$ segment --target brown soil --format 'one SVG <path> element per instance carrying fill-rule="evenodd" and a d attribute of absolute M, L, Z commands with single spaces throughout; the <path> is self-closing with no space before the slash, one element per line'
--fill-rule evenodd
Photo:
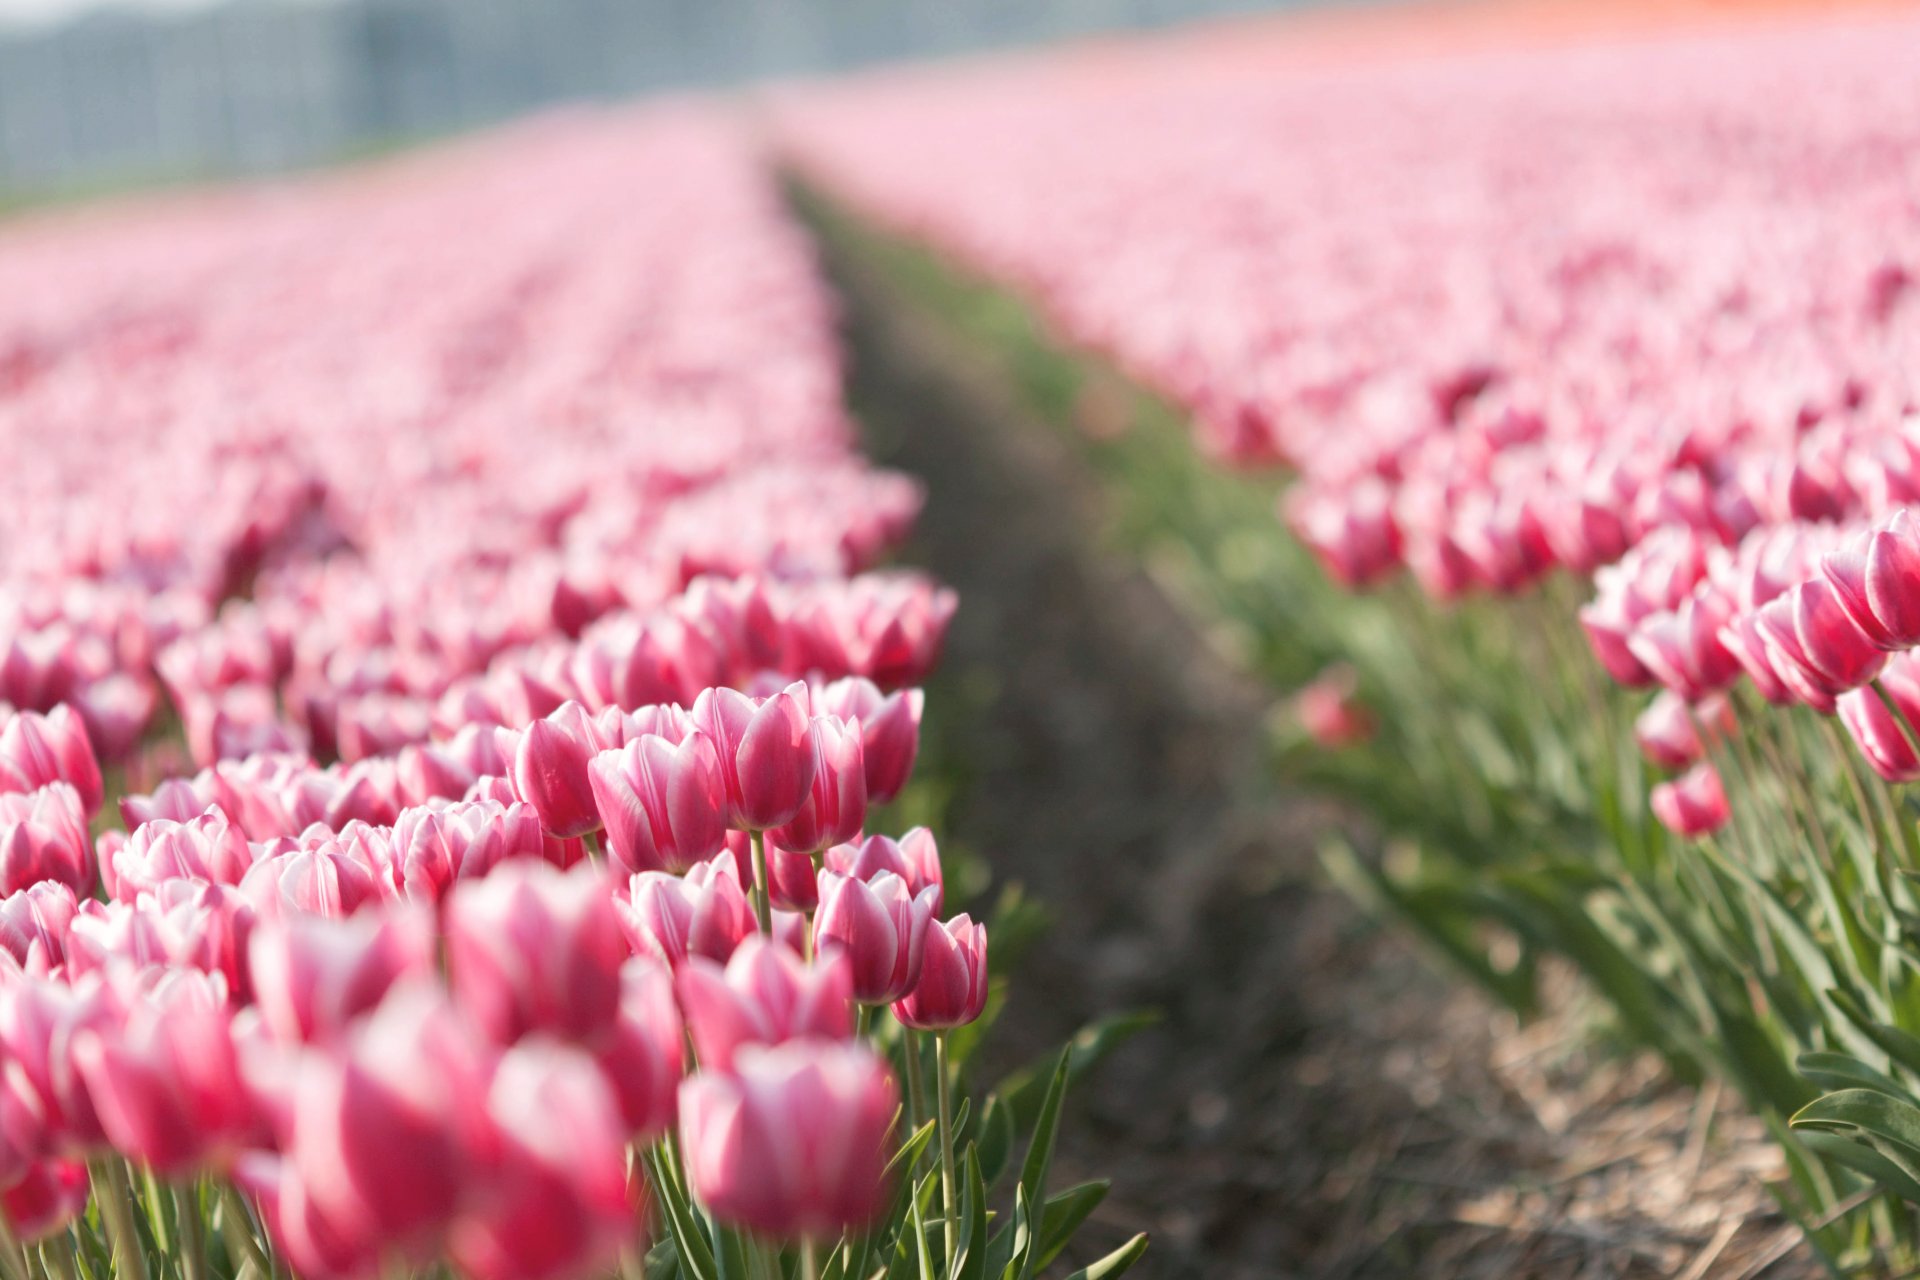
<path fill-rule="evenodd" d="M 1665 1083 L 1653 1063 L 1590 1055 L 1578 998 L 1563 992 L 1552 1015 L 1523 1028 L 1369 921 L 1318 876 L 1315 839 L 1344 818 L 1321 802 L 1284 792 L 1266 771 L 1263 728 L 1274 695 L 1227 664 L 1146 576 L 1099 546 L 1100 492 L 1066 437 L 1023 410 L 993 354 L 969 346 L 831 235 L 825 253 L 845 296 L 854 401 L 879 460 L 923 476 L 931 494 L 913 553 L 963 594 L 931 720 L 968 777 L 949 814 L 950 832 L 1049 905 L 1055 923 L 1023 965 L 995 1052 L 1007 1065 L 1049 1048 L 1094 1015 L 1145 1005 L 1163 1010 L 1163 1023 L 1123 1048 L 1081 1092 L 1062 1154 L 1062 1177 L 1111 1176 L 1117 1186 L 1088 1236 L 1087 1260 L 1138 1228 L 1155 1238 L 1141 1273 L 1168 1277 L 1575 1276 L 1785 1277 L 1815 1272 L 1760 1184 L 1777 1170 L 1762 1129 L 1710 1089 L 1697 1094 Z"/>

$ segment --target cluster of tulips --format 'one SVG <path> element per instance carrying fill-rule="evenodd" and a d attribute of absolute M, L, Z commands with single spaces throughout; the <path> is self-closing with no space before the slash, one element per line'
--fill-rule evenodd
<path fill-rule="evenodd" d="M 0 237 L 0 780 L 0 1280 L 220 1280 L 461 1273 L 482 1280 L 649 1273 L 675 1279 L 1034 1276 L 1064 1249 L 1105 1188 L 1044 1189 L 1067 1069 L 971 1107 L 951 1032 L 979 1026 L 989 996 L 986 927 L 946 911 L 940 852 L 924 827 L 891 839 L 868 825 L 908 785 L 952 594 L 914 573 L 867 571 L 912 522 L 918 489 L 861 463 L 843 414 L 829 302 L 753 148 L 724 117 L 678 108 L 546 120 L 367 172 L 16 223 Z M 1021 1126 L 1034 1133 L 1007 1216 L 986 1203 Z M 1114 1275 L 1145 1247 L 1140 1238 L 1102 1268 Z"/>
<path fill-rule="evenodd" d="M 1190 39 L 814 90 L 784 102 L 783 137 L 801 171 L 851 208 L 1024 292 L 1057 336 L 1104 355 L 1187 413 L 1207 458 L 1292 473 L 1277 505 L 1292 543 L 1260 513 L 1222 532 L 1237 496 L 1260 483 L 1231 475 L 1170 479 L 1166 456 L 1126 442 L 1090 446 L 1149 458 L 1127 480 L 1174 539 L 1218 538 L 1185 563 L 1219 608 L 1264 634 L 1276 671 L 1340 662 L 1293 704 L 1315 739 L 1300 764 L 1352 793 L 1385 827 L 1389 858 L 1328 851 L 1338 873 L 1398 909 L 1502 995 L 1529 1007 L 1537 956 L 1572 958 L 1631 1034 L 1662 1049 L 1682 1072 L 1722 1072 L 1779 1128 L 1793 1200 L 1833 1259 L 1914 1248 L 1909 1215 L 1860 1205 L 1859 1180 L 1920 1201 L 1920 839 L 1909 785 L 1920 770 L 1920 203 L 1900 53 L 1917 35 L 1912 17 L 1879 15 L 1616 44 L 1314 69 L 1293 32 Z"/>

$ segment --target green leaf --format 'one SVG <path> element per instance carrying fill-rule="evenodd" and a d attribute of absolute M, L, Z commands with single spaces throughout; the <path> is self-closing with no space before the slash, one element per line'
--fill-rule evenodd
<path fill-rule="evenodd" d="M 1858 1087 L 1873 1090 L 1910 1102 L 1917 1101 L 1906 1088 L 1880 1070 L 1847 1055 L 1831 1052 L 1808 1052 L 1797 1056 L 1796 1066 L 1801 1073 L 1824 1089 L 1839 1090 Z"/>
<path fill-rule="evenodd" d="M 1044 1204 L 1045 1184 L 1058 1131 L 1061 1112 L 1068 1083 L 1072 1054 L 1070 1049 L 1062 1052 L 1040 1109 L 1022 1168 L 1019 1187 L 1029 1206 Z M 1030 1220 L 1029 1230 L 1030 1246 L 1018 1254 L 1020 1280 L 1030 1280 L 1037 1267 L 1037 1249 L 1032 1243 L 1040 1233 Z"/>
<path fill-rule="evenodd" d="M 1811 1150 L 1825 1159 L 1866 1176 L 1878 1186 L 1913 1203 L 1920 1204 L 1920 1182 L 1906 1169 L 1865 1143 L 1833 1133 L 1809 1129 L 1800 1135 L 1802 1141 Z"/>
<path fill-rule="evenodd" d="M 1008 1167 L 1016 1134 L 1011 1109 L 995 1094 L 989 1094 L 983 1105 L 980 1134 L 977 1143 L 984 1175 L 989 1186 L 995 1185 Z"/>
<path fill-rule="evenodd" d="M 655 1196 L 666 1212 L 667 1225 L 681 1262 L 691 1280 L 718 1280 L 717 1264 L 702 1229 L 696 1220 L 691 1206 L 668 1170 L 667 1163 L 659 1150 L 653 1153 Z"/>
<path fill-rule="evenodd" d="M 988 1242 L 987 1195 L 985 1183 L 975 1149 L 970 1146 L 967 1151 L 964 1190 L 960 1211 L 962 1223 L 960 1238 L 956 1253 L 953 1274 L 954 1280 L 985 1280 Z"/>
<path fill-rule="evenodd" d="M 1078 1185 L 1049 1198 L 1043 1209 L 1037 1269 L 1045 1268 L 1062 1251 L 1082 1224 L 1104 1200 L 1110 1188 L 1110 1182 L 1102 1180 Z"/>
<path fill-rule="evenodd" d="M 1073 1273 L 1067 1280 L 1109 1280 L 1124 1273 L 1145 1253 L 1149 1242 L 1146 1234 L 1141 1232 L 1117 1249 L 1089 1266 Z"/>
<path fill-rule="evenodd" d="M 1904 1188 L 1907 1182 L 1920 1183 L 1920 1107 L 1871 1089 L 1853 1088 L 1826 1095 L 1808 1104 L 1791 1118 L 1793 1128 L 1824 1133 L 1862 1144 L 1898 1171 L 1893 1179 L 1880 1184 L 1889 1190 L 1912 1199 Z M 1860 1161 L 1848 1167 L 1858 1168 Z"/>

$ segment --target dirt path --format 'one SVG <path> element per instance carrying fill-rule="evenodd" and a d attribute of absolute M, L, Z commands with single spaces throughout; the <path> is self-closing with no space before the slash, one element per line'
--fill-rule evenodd
<path fill-rule="evenodd" d="M 824 252 L 845 299 L 853 400 L 878 460 L 923 476 L 931 494 L 912 555 L 959 589 L 964 602 L 930 711 L 939 752 L 963 763 L 949 830 L 1048 905 L 1055 923 L 1026 961 L 998 1041 L 1008 1066 L 1057 1043 L 1090 1017 L 1130 1007 L 1155 1006 L 1165 1019 L 1115 1056 L 1081 1095 L 1063 1173 L 1117 1183 L 1088 1246 L 1104 1248 L 1137 1228 L 1155 1235 L 1147 1273 L 1162 1276 L 1722 1276 L 1806 1274 L 1755 1178 L 1770 1158 L 1752 1123 L 1661 1081 L 1650 1063 L 1590 1060 L 1569 1048 L 1571 1012 L 1518 1030 L 1477 995 L 1454 986 L 1319 880 L 1313 840 L 1339 816 L 1313 801 L 1279 792 L 1265 772 L 1262 738 L 1272 693 L 1231 669 L 1142 573 L 1096 546 L 1101 494 L 1074 448 L 1021 404 L 992 357 L 899 293 L 882 269 L 829 226 Z"/>

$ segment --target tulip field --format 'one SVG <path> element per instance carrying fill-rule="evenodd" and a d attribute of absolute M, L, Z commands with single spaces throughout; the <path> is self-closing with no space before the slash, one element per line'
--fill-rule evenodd
<path fill-rule="evenodd" d="M 23 219 L 0 239 L 0 1076 L 0 1273 L 8 1280 L 207 1280 L 460 1274 L 484 1280 L 619 1274 L 690 1279 L 1042 1275 L 1101 1198 L 1103 1186 L 1048 1183 L 1069 1059 L 990 1094 L 964 1087 L 989 1000 L 988 927 L 948 901 L 935 833 L 889 825 L 916 762 L 923 694 L 956 600 L 924 575 L 877 567 L 915 518 L 919 487 L 863 463 L 842 405 L 829 294 L 748 135 L 715 111 L 664 108 L 542 121 L 362 172 Z M 1138 1238 L 1081 1274 L 1118 1275 L 1145 1247 Z"/>
<path fill-rule="evenodd" d="M 1286 774 L 1347 796 L 1372 834 L 1326 841 L 1325 866 L 1523 1014 L 1537 1009 L 1546 968 L 1578 971 L 1606 1038 L 1658 1052 L 1676 1079 L 1724 1081 L 1771 1129 L 1783 1164 L 1772 1189 L 1833 1273 L 1905 1273 L 1920 1255 L 1912 1206 L 1920 1201 L 1920 809 L 1919 639 L 1920 215 L 1910 131 L 1917 84 L 1902 68 L 1920 32 L 1910 17 L 1878 15 L 1335 66 L 1311 66 L 1273 33 L 1205 35 L 860 80 L 783 98 L 778 133 L 802 182 L 935 308 L 954 303 L 921 277 L 957 270 L 1024 298 L 1043 336 L 1014 322 L 980 340 L 1009 347 L 1032 400 L 1075 429 L 1104 475 L 1119 527 L 1291 709 L 1275 741 Z M 1104 418 L 1086 400 L 1113 369 L 1156 394 L 1192 425 L 1189 442 Z M 1040 355 L 1049 343 L 1081 351 L 1079 369 Z M 937 270 L 898 249 L 906 241 L 939 254 Z"/>
<path fill-rule="evenodd" d="M 1697 1103 L 1696 1184 L 1717 1099 L 1767 1138 L 1763 1193 L 1789 1228 L 1777 1249 L 1725 1254 L 1756 1278 L 1789 1254 L 1828 1275 L 1911 1275 L 1920 1264 L 1920 121 L 1912 15 L 1775 15 L 1699 28 L 1347 58 L 1283 23 L 1207 30 L 779 88 L 751 114 L 706 101 L 567 111 L 335 172 L 22 213 L 0 222 L 0 1280 L 1109 1280 L 1159 1255 L 1078 1155 L 1076 1087 L 1153 1017 L 1118 1009 L 1038 1059 L 991 1039 L 1003 1012 L 1072 986 L 1014 963 L 1038 930 L 1086 902 L 1034 902 L 944 826 L 949 800 L 983 775 L 940 731 L 978 689 L 940 666 L 961 597 L 914 561 L 922 506 L 960 489 L 868 460 L 824 242 L 897 287 L 902 309 L 956 322 L 1033 416 L 1057 425 L 1115 540 L 1222 654 L 1271 732 L 1261 788 L 1331 798 L 1312 867 L 1525 1024 L 1575 1026 L 1595 1057 L 1639 1055 Z M 1039 611 L 1078 609 L 1113 633 L 1137 627 L 1119 593 L 1091 608 L 1064 594 L 999 606 L 994 660 L 1017 664 Z M 1133 1102 L 1211 1126 L 1255 1125 L 1206 1084 Z M 1075 966 L 1134 973 L 1165 960 L 1081 923 Z M 1211 903 L 1139 903 L 1206 948 Z M 1258 975 L 1255 996 L 1339 980 L 1309 968 Z M 1714 1276 L 1738 1221 L 1673 1273 Z M 1063 847 L 1046 855 L 1087 868 L 1124 850 Z"/>

